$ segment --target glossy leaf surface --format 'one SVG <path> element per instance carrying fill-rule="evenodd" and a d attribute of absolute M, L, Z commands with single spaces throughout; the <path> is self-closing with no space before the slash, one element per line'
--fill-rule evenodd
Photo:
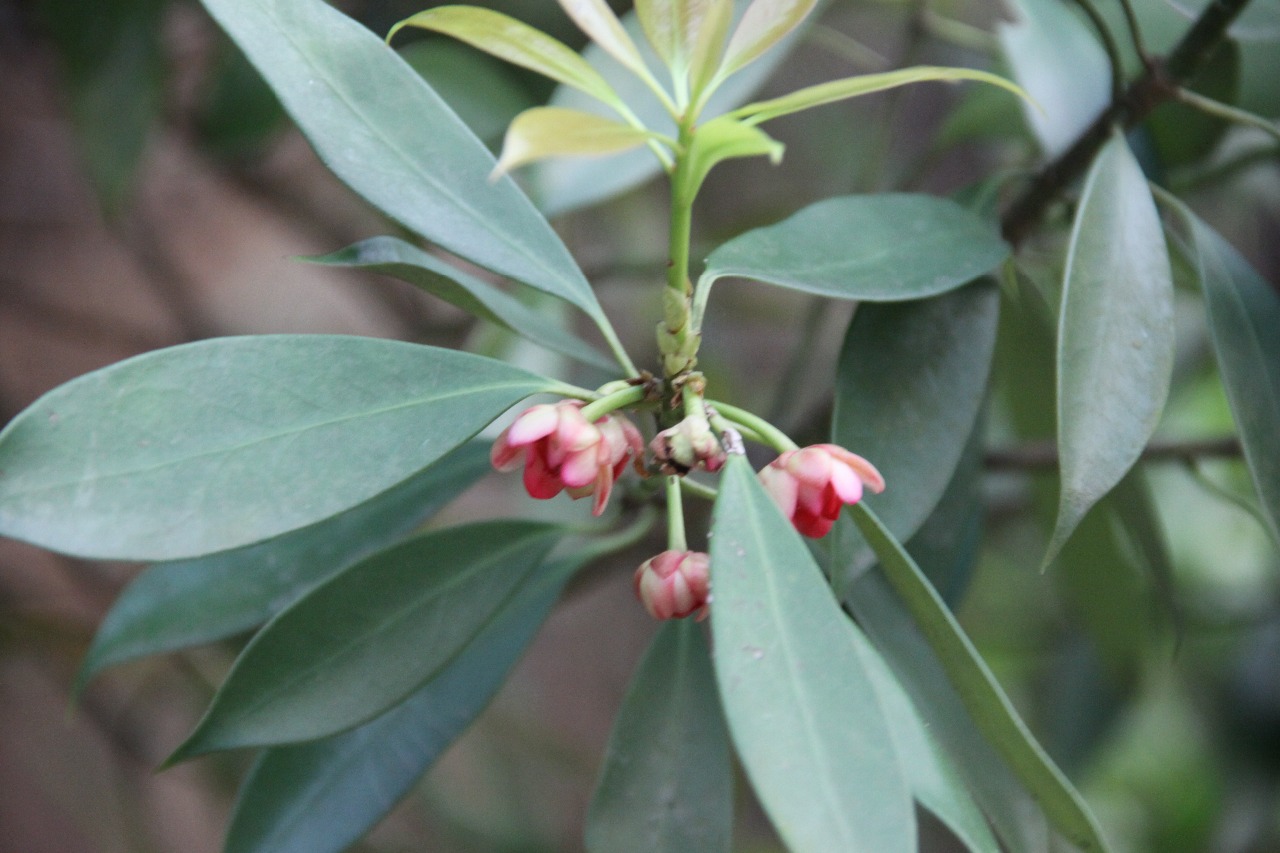
<path fill-rule="evenodd" d="M 49 392 L 14 420 L 0 436 L 0 533 L 85 557 L 160 560 L 189 557 L 242 546 L 331 517 L 390 488 L 467 440 L 514 402 L 554 384 L 504 363 L 460 352 L 385 340 L 308 334 L 216 339 L 149 353 L 89 374 Z"/>
<path fill-rule="evenodd" d="M 474 315 L 514 331 L 536 344 L 606 370 L 617 371 L 616 364 L 580 339 L 503 290 L 476 277 L 469 275 L 408 243 L 392 236 L 371 238 L 329 255 L 310 258 L 312 262 L 335 266 L 352 267 L 395 277 L 422 289 Z"/>
<path fill-rule="evenodd" d="M 988 72 L 962 68 L 920 66 L 890 72 L 855 76 L 808 87 L 777 98 L 746 105 L 733 111 L 732 115 L 742 118 L 749 123 L 756 124 L 789 114 L 859 96 L 920 82 L 943 82 L 976 81 L 992 84 L 1015 94 L 1027 97 L 1024 91 L 1006 79 Z"/>
<path fill-rule="evenodd" d="M 1057 419 L 1062 481 L 1058 517 L 1045 562 L 1051 561 L 1089 508 L 1122 478 L 1139 456 L 1161 415 L 1171 379 L 1174 342 L 1172 276 L 1163 230 L 1143 173 L 1124 140 L 1117 135 L 1103 148 L 1086 178 L 1069 245 L 1059 318 L 1057 360 Z"/>
<path fill-rule="evenodd" d="M 724 468 L 713 520 L 711 546 L 714 661 L 724 709 L 735 745 L 760 800 L 785 843 L 796 853 L 824 853 L 839 850 L 907 853 L 916 849 L 916 831 L 910 796 L 875 688 L 849 633 L 854 629 L 837 605 L 819 569 L 796 532 L 766 494 L 743 457 L 734 456 Z"/>
<path fill-rule="evenodd" d="M 880 470 L 887 484 L 884 493 L 863 497 L 900 541 L 912 537 L 933 510 L 950 482 L 973 430 L 984 400 L 998 324 L 999 298 L 996 286 L 982 281 L 929 300 L 861 305 L 851 322 L 838 365 L 833 441 L 869 459 Z"/>
<path fill-rule="evenodd" d="M 616 153 L 638 147 L 655 138 L 654 134 L 617 121 L 581 111 L 559 107 L 534 107 L 518 115 L 508 129 L 496 170 L 501 173 L 540 159 L 563 155 L 596 156 Z"/>
<path fill-rule="evenodd" d="M 503 13 L 477 6 L 439 6 L 418 13 L 396 24 L 388 34 L 388 42 L 402 28 L 411 27 L 442 33 L 503 60 L 543 75 L 564 85 L 571 86 L 607 104 L 619 103 L 618 96 L 600 74 L 577 53 L 563 43 L 541 31 Z"/>
<path fill-rule="evenodd" d="M 1190 221 L 1208 313 L 1214 349 L 1234 420 L 1238 428 L 1248 468 L 1273 540 L 1280 544 L 1280 296 L 1231 245 L 1204 223 L 1194 218 Z"/>
<path fill-rule="evenodd" d="M 855 522 L 880 559 L 884 574 L 933 651 L 975 724 L 1008 764 L 1060 833 L 1084 851 L 1103 851 L 1108 849 L 1094 818 L 1085 803 L 1033 737 L 973 645 L 903 547 L 864 504 L 856 504 L 851 509 Z"/>
<path fill-rule="evenodd" d="M 545 567 L 523 584 L 486 627 L 439 673 L 402 704 L 356 729 L 314 742 L 273 748 L 263 753 L 241 787 L 224 848 L 226 853 L 340 853 L 384 816 L 490 701 L 556 601 L 566 573 L 562 569 Z"/>
<path fill-rule="evenodd" d="M 206 0 L 205 7 L 255 64 L 329 168 L 365 199 L 418 234 L 473 262 L 570 301 L 594 317 L 601 311 L 592 291 L 560 239 L 512 181 L 488 181 L 494 162 L 491 154 L 423 80 L 378 37 L 321 0 Z"/>
<path fill-rule="evenodd" d="M 690 619 L 665 621 L 636 672 L 615 722 L 602 772 L 587 815 L 586 848 L 593 853 L 704 853 L 726 853 L 731 849 L 733 782 L 728 739 L 703 626 Z"/>
<path fill-rule="evenodd" d="M 154 565 L 135 578 L 118 598 L 96 634 L 78 678 L 80 686 L 103 668 L 149 655 L 173 651 L 227 638 L 262 624 L 320 581 L 407 533 L 491 469 L 486 444 L 467 444 L 397 486 L 332 518 L 259 543 L 203 557 Z"/>
<path fill-rule="evenodd" d="M 523 582 L 540 565 L 562 531 L 542 523 L 506 521 L 480 523 L 428 533 L 371 556 L 320 585 L 268 623 L 243 651 L 197 728 L 169 762 L 220 749 L 296 742 L 338 733 L 368 721 L 403 700 L 440 671 L 490 623 Z"/>
<path fill-rule="evenodd" d="M 720 246 L 708 258 L 703 280 L 732 276 L 748 278 L 818 295 L 872 301 L 896 301 L 918 299 L 952 290 L 997 266 L 1010 252 L 993 224 L 950 201 L 925 195 L 885 194 L 832 198 L 813 204 L 779 223 L 750 231 Z"/>
<path fill-rule="evenodd" d="M 633 40 L 605 0 L 558 0 L 561 6 L 580 28 L 594 42 L 630 71 L 641 76 L 647 75 L 648 70 Z"/>

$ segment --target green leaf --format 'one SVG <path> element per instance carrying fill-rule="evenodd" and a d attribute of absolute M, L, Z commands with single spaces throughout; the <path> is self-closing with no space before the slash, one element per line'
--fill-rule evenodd
<path fill-rule="evenodd" d="M 946 670 L 887 581 L 882 570 L 861 573 L 843 599 L 909 693 L 928 730 L 955 760 L 955 766 L 1007 849 L 1024 853 L 1049 853 L 1049 833 L 1044 814 L 992 744 L 977 727 L 966 706 L 951 683 Z"/>
<path fill-rule="evenodd" d="M 533 167 L 534 195 L 542 209 L 551 215 L 557 215 L 607 199 L 639 185 L 660 172 L 661 166 L 648 151 L 637 151 L 592 161 L 544 161 Z M 642 81 L 613 62 L 595 45 L 588 45 L 583 56 L 604 75 L 606 79 L 631 107 L 643 126 L 667 135 L 675 135 L 676 127 L 668 112 L 652 95 Z M 741 103 L 753 94 L 787 57 L 795 46 L 803 29 L 798 27 L 759 60 L 718 87 L 703 111 L 703 116 L 714 116 Z M 552 97 L 552 105 L 590 110 L 594 102 L 571 88 L 561 87 Z M 624 19 L 629 31 L 638 34 L 641 28 L 633 14 Z M 824 6 L 827 0 L 819 0 L 818 7 Z"/>
<path fill-rule="evenodd" d="M 231 637 L 260 625 L 318 583 L 410 531 L 489 471 L 488 447 L 476 442 L 455 450 L 431 466 L 381 494 L 325 521 L 255 544 L 194 559 L 154 565 L 133 580 L 117 600 L 100 627 L 77 677 L 77 691 L 102 668 L 146 656 L 168 652 Z"/>
<path fill-rule="evenodd" d="M 307 258 L 311 262 L 334 266 L 351 267 L 392 276 L 413 285 L 481 318 L 515 332 L 539 345 L 608 371 L 617 372 L 616 364 L 577 337 L 569 333 L 554 321 L 527 306 L 517 298 L 497 287 L 466 273 L 399 239 L 385 236 L 369 239 L 329 255 Z"/>
<path fill-rule="evenodd" d="M 1172 272 L 1159 218 L 1142 170 L 1118 134 L 1100 151 L 1085 181 L 1069 245 L 1057 336 L 1057 418 L 1061 468 L 1061 490 L 1058 517 L 1044 563 L 1050 563 L 1089 508 L 1119 481 L 1139 457 L 1162 412 L 1171 379 L 1174 344 Z"/>
<path fill-rule="evenodd" d="M 917 834 L 911 800 L 875 688 L 851 638 L 852 627 L 835 602 L 816 564 L 796 533 L 763 490 L 743 457 L 733 456 L 726 465 L 713 517 L 711 545 L 714 662 L 724 708 L 736 748 L 763 806 L 788 847 L 797 853 L 840 851 L 915 851 Z"/>
<path fill-rule="evenodd" d="M 861 305 L 850 325 L 838 364 L 832 440 L 872 461 L 886 479 L 885 492 L 864 498 L 898 539 L 910 539 L 934 510 L 953 477 L 982 409 L 994 349 L 999 313 L 999 291 L 990 281 L 973 284 L 929 300 Z"/>
<path fill-rule="evenodd" d="M 782 222 L 747 232 L 720 246 L 709 256 L 699 287 L 725 276 L 739 276 L 823 296 L 873 301 L 896 301 L 918 299 L 952 290 L 991 270 L 1008 256 L 1009 250 L 994 225 L 946 199 L 911 193 L 834 197 L 806 207 Z"/>
<path fill-rule="evenodd" d="M 691 148 L 687 155 L 690 161 L 689 174 L 689 184 L 685 191 L 691 199 L 712 168 L 727 159 L 757 156 L 767 156 L 774 165 L 781 161 L 784 145 L 758 129 L 726 116 L 722 116 L 706 123 L 697 129 Z"/>
<path fill-rule="evenodd" d="M 561 107 L 535 107 L 521 113 L 511 124 L 506 134 L 502 153 L 494 173 L 504 173 L 531 162 L 553 156 L 576 155 L 607 155 L 639 147 L 650 140 L 660 138 L 657 134 L 597 115 Z"/>
<path fill-rule="evenodd" d="M 999 853 L 1000 848 L 984 818 L 968 792 L 953 763 L 930 733 L 908 696 L 884 660 L 863 634 L 849 622 L 852 636 L 860 658 L 872 680 L 904 771 L 915 798 L 941 821 L 973 853 Z"/>
<path fill-rule="evenodd" d="M 565 85 L 571 86 L 606 104 L 614 105 L 623 103 L 617 94 L 601 75 L 577 53 L 560 41 L 533 27 L 500 12 L 473 6 L 440 6 L 416 14 L 397 23 L 387 35 L 388 43 L 404 26 L 442 33 L 505 61 L 533 71 Z"/>
<path fill-rule="evenodd" d="M 562 532 L 559 527 L 535 522 L 500 521 L 479 523 L 427 533 L 365 559 L 320 585 L 269 622 L 244 650 L 194 732 L 169 760 L 170 764 L 210 751 L 302 741 L 342 732 L 367 721 L 402 701 L 441 670 L 484 629 L 546 556 Z"/>
<path fill-rule="evenodd" d="M 413 42 L 397 49 L 399 54 L 431 87 L 491 150 L 500 140 L 511 120 L 522 111 L 537 104 L 541 99 L 536 99 L 520 73 L 490 56 L 480 53 L 460 42 L 427 39 Z"/>
<path fill-rule="evenodd" d="M 715 73 L 733 12 L 733 0 L 636 0 L 634 7 L 649 43 L 671 71 L 674 79 L 681 80 L 691 76 L 695 93 Z"/>
<path fill-rule="evenodd" d="M 730 114 L 751 124 L 756 124 L 807 109 L 859 96 L 920 82 L 956 82 L 964 80 L 985 82 L 997 86 L 1024 98 L 1031 99 L 1021 88 L 1002 77 L 987 72 L 964 68 L 920 66 L 890 72 L 854 76 L 811 86 L 780 97 L 743 106 Z"/>
<path fill-rule="evenodd" d="M 642 78 L 649 76 L 649 71 L 633 40 L 605 0 L 558 0 L 559 4 L 582 31 L 604 50 L 631 72 Z"/>
<path fill-rule="evenodd" d="M 469 260 L 569 301 L 599 321 L 602 312 L 585 278 L 552 228 L 510 179 L 489 182 L 493 156 L 413 69 L 372 33 L 320 0 L 204 0 L 204 5 L 261 72 L 326 165 L 369 202 L 420 235 Z"/>
<path fill-rule="evenodd" d="M 486 627 L 447 666 L 402 704 L 356 729 L 318 741 L 269 749 L 259 758 L 240 790 L 223 851 L 232 853 L 340 853 L 383 817 L 490 701 L 556 601 L 567 573 L 561 567 L 544 567 L 523 584 Z"/>
<path fill-rule="evenodd" d="M 757 59 L 797 27 L 815 8 L 815 0 L 753 0 L 736 27 L 727 45 L 719 76 L 727 77 Z"/>
<path fill-rule="evenodd" d="M 1065 4 L 1052 0 L 1013 0 L 1011 7 L 1017 18 L 1016 22 L 998 24 L 997 33 L 1003 53 L 1016 81 L 1044 109 L 1034 109 L 1024 102 L 1024 113 L 1027 123 L 1040 142 L 1046 158 L 1052 158 L 1064 152 L 1105 107 L 1111 95 L 1110 62 L 1089 26 Z"/>
<path fill-rule="evenodd" d="M 586 845 L 594 853 L 686 853 L 713 853 L 731 850 L 733 790 L 728 737 L 716 691 L 708 646 L 701 626 L 689 619 L 665 622 L 632 679 L 613 728 L 605 761 L 587 816 Z"/>
<path fill-rule="evenodd" d="M 393 341 L 328 335 L 279 336 L 215 339 L 145 354 L 73 380 L 42 397 L 0 432 L 0 533 L 67 553 L 94 558 L 161 560 L 191 557 L 245 545 L 329 518 L 390 488 L 466 441 L 514 402 L 555 384 L 518 368 L 471 354 Z"/>
<path fill-rule="evenodd" d="M 860 503 L 850 508 L 857 525 L 880 559 L 887 578 L 938 659 L 975 724 L 1038 803 L 1056 829 L 1085 852 L 1108 850 L 1097 824 L 1083 800 L 1040 747 L 965 634 L 911 558 L 870 509 Z"/>
<path fill-rule="evenodd" d="M 1198 261 L 1214 349 L 1233 416 L 1238 429 L 1248 468 L 1273 540 L 1280 546 L 1280 331 L 1280 296 L 1227 241 L 1185 209 Z"/>

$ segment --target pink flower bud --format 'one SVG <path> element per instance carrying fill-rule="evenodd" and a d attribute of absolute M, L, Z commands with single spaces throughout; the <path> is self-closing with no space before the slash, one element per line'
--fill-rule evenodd
<path fill-rule="evenodd" d="M 683 475 L 696 468 L 714 473 L 724 465 L 726 458 L 725 452 L 705 417 L 692 416 L 686 418 L 675 426 L 658 433 L 649 446 L 663 473 Z"/>
<path fill-rule="evenodd" d="M 621 416 L 605 415 L 592 424 L 581 413 L 581 401 L 562 401 L 555 404 L 535 405 L 521 414 L 495 441 L 491 450 L 491 462 L 498 471 L 511 471 L 524 465 L 524 487 L 533 498 L 550 499 L 566 489 L 574 499 L 594 495 L 592 514 L 600 515 L 603 511 L 615 481 L 633 455 L 638 456 L 643 452 L 643 440 L 635 426 Z"/>
<path fill-rule="evenodd" d="M 641 564 L 634 576 L 635 593 L 652 617 L 662 620 L 686 617 L 697 612 L 701 619 L 710 600 L 709 558 L 706 553 L 699 552 L 667 550 Z"/>
<path fill-rule="evenodd" d="M 833 444 L 820 444 L 785 452 L 759 472 L 760 481 L 778 506 L 801 534 L 816 538 L 824 537 L 830 530 L 844 505 L 856 503 L 861 498 L 864 485 L 877 493 L 884 490 L 884 480 L 873 465 L 861 457 Z"/>

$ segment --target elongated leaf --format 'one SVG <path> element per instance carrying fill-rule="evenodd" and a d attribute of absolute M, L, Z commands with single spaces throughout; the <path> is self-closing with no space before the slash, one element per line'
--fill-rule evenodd
<path fill-rule="evenodd" d="M 1252 480 L 1274 541 L 1280 544 L 1280 299 L 1275 291 L 1227 241 L 1187 211 L 1198 260 L 1215 353 Z"/>
<path fill-rule="evenodd" d="M 690 69 L 695 53 L 702 53 L 701 62 L 722 46 L 733 7 L 732 0 L 637 0 L 634 7 L 649 43 L 676 77 L 691 70 L 698 75 L 699 69 Z M 718 45 L 715 30 L 720 30 Z"/>
<path fill-rule="evenodd" d="M 815 6 L 815 0 L 753 0 L 735 29 L 726 48 L 721 73 L 724 77 L 732 74 L 761 56 L 793 30 L 812 12 Z"/>
<path fill-rule="evenodd" d="M 461 447 L 423 471 L 366 502 L 325 521 L 259 543 L 199 558 L 154 565 L 137 577 L 119 597 L 98 630 L 77 678 L 77 689 L 103 668 L 149 655 L 163 653 L 228 638 L 262 624 L 317 583 L 412 530 L 489 470 L 488 446 L 478 443 Z"/>
<path fill-rule="evenodd" d="M 1057 415 L 1061 468 L 1061 491 L 1058 518 L 1044 563 L 1049 564 L 1089 508 L 1119 481 L 1139 457 L 1161 414 L 1170 384 L 1174 342 L 1172 274 L 1160 222 L 1142 171 L 1121 136 L 1116 135 L 1100 152 L 1086 179 L 1068 251 L 1059 319 L 1057 361 Z"/>
<path fill-rule="evenodd" d="M 813 204 L 779 223 L 749 231 L 720 246 L 709 257 L 702 279 L 709 282 L 729 275 L 748 278 L 823 296 L 873 301 L 898 301 L 924 298 L 955 289 L 997 266 L 1010 252 L 994 225 L 948 200 L 924 195 L 885 194 L 832 198 Z"/>
<path fill-rule="evenodd" d="M 640 185 L 660 172 L 660 165 L 648 151 L 634 151 L 600 160 L 570 162 L 553 160 L 539 163 L 532 168 L 535 196 L 541 209 L 552 215 L 591 205 Z M 589 45 L 582 55 L 597 69 L 632 108 L 645 127 L 669 135 L 675 135 L 675 125 L 669 114 L 639 79 L 608 59 L 597 45 Z M 715 116 L 741 103 L 760 87 L 796 45 L 802 26 L 791 33 L 757 61 L 719 86 L 703 111 L 703 116 Z M 572 88 L 560 87 L 552 97 L 552 105 L 590 110 L 594 102 Z M 624 19 L 627 30 L 638 36 L 641 29 L 633 13 Z M 824 6 L 829 0 L 819 0 L 817 8 Z M 707 53 L 715 53 L 709 43 Z"/>
<path fill-rule="evenodd" d="M 614 362 L 546 317 L 499 288 L 468 274 L 397 238 L 384 236 L 369 239 L 329 255 L 309 258 L 313 263 L 358 268 L 399 278 L 477 316 L 516 332 L 534 343 L 604 370 L 617 371 Z"/>
<path fill-rule="evenodd" d="M 555 384 L 500 362 L 460 352 L 391 341 L 337 336 L 307 335 L 215 339 L 146 354 L 81 377 L 46 394 L 0 432 L 0 533 L 60 551 L 89 557 L 158 560 L 185 558 L 237 547 L 326 519 L 395 485 L 468 439 L 514 402 Z"/>
<path fill-rule="evenodd" d="M 596 115 L 562 107 L 534 107 L 518 115 L 508 129 L 495 172 L 502 173 L 539 159 L 562 155 L 595 156 L 616 153 L 638 147 L 657 137 L 654 133 Z"/>
<path fill-rule="evenodd" d="M 372 556 L 318 586 L 266 625 L 244 650 L 194 732 L 169 760 L 169 764 L 215 750 L 296 742 L 338 733 L 367 721 L 400 702 L 440 671 L 489 623 L 544 558 L 562 531 L 554 526 L 531 522 L 504 521 L 479 523 L 428 533 Z"/>
<path fill-rule="evenodd" d="M 633 73 L 643 77 L 649 74 L 648 69 L 634 42 L 605 0 L 558 0 L 561 6 L 583 32 L 621 64 Z"/>
<path fill-rule="evenodd" d="M 850 326 L 839 361 L 833 425 L 833 441 L 871 460 L 884 475 L 887 487 L 884 493 L 865 498 L 895 536 L 904 541 L 914 535 L 946 490 L 975 426 L 984 400 L 996 336 L 999 308 L 998 289 L 990 282 L 981 282 L 926 301 L 861 305 Z"/>
<path fill-rule="evenodd" d="M 448 42 L 438 39 L 427 39 L 414 42 L 397 48 L 397 52 L 437 93 L 480 140 L 492 150 L 500 140 L 511 120 L 522 111 L 541 102 L 527 86 L 520 73 L 492 57 L 478 52 L 462 42 Z"/>
<path fill-rule="evenodd" d="M 860 631 L 853 628 L 850 632 L 861 660 L 872 680 L 910 787 L 916 799 L 940 820 L 974 853 L 999 853 L 999 846 L 986 821 L 967 790 L 952 761 L 930 734 L 908 696 L 884 660 Z"/>
<path fill-rule="evenodd" d="M 376 36 L 321 0 L 206 0 L 203 4 L 258 68 L 326 164 L 347 184 L 378 208 L 426 238 L 471 261 L 570 301 L 597 319 L 601 310 L 584 277 L 551 227 L 510 180 L 488 181 L 494 163 L 492 156 L 426 83 Z"/>
<path fill-rule="evenodd" d="M 728 117 L 722 117 L 709 121 L 700 128 L 688 155 L 692 163 L 690 170 L 691 192 L 695 192 L 713 167 L 724 160 L 744 157 L 767 156 L 774 165 L 781 161 L 784 146 L 760 130 Z"/>
<path fill-rule="evenodd" d="M 1081 797 L 1043 751 L 1012 706 L 973 645 L 906 552 L 868 507 L 860 503 L 850 508 L 855 521 L 881 561 L 887 579 L 925 637 L 976 725 L 1035 799 L 1056 829 L 1083 851 L 1104 851 L 1108 849 L 1098 826 Z"/>
<path fill-rule="evenodd" d="M 731 114 L 751 124 L 755 124 L 814 107 L 918 82 L 957 82 L 965 80 L 989 83 L 1025 98 L 1030 98 L 1020 87 L 1002 77 L 987 72 L 963 68 L 920 66 L 889 72 L 855 76 L 812 86 L 766 101 L 749 104 L 734 110 Z"/>
<path fill-rule="evenodd" d="M 557 567 L 543 567 L 516 592 L 488 625 L 444 669 L 398 707 L 356 729 L 318 741 L 269 749 L 259 758 L 240 790 L 223 851 L 232 853 L 340 853 L 382 818 L 490 701 L 556 601 L 567 572 Z"/>
<path fill-rule="evenodd" d="M 687 619 L 665 622 L 635 674 L 614 724 L 605 763 L 587 815 L 586 848 L 594 853 L 672 853 L 730 851 L 732 826 L 732 780 L 728 736 L 715 688 L 715 677 L 702 627 Z"/>
<path fill-rule="evenodd" d="M 891 666 L 900 683 L 906 688 L 932 736 L 955 758 L 956 768 L 1006 847 L 1021 853 L 1048 853 L 1050 836 L 1045 815 L 974 721 L 940 661 L 880 569 L 859 575 L 843 600 Z"/>
<path fill-rule="evenodd" d="M 830 851 L 915 851 L 916 832 L 910 797 L 875 688 L 850 637 L 851 627 L 831 595 L 818 568 L 799 537 L 760 486 L 743 457 L 732 457 L 726 465 L 714 513 L 711 555 L 713 592 L 712 619 L 715 670 L 731 734 L 760 800 L 788 847 L 797 853 L 826 853 Z"/>
<path fill-rule="evenodd" d="M 1052 0 L 1015 0 L 1010 4 L 1017 17 L 1017 22 L 998 24 L 997 33 L 1004 56 L 1016 80 L 1044 109 L 1034 109 L 1024 102 L 1023 109 L 1026 121 L 1040 142 L 1047 159 L 1063 152 L 1104 108 L 1110 95 L 1109 60 L 1087 23 L 1066 5 Z"/>
<path fill-rule="evenodd" d="M 438 32 L 459 40 L 503 60 L 543 75 L 564 85 L 571 86 L 607 104 L 620 104 L 621 100 L 604 78 L 576 52 L 556 39 L 539 30 L 500 12 L 473 6 L 441 6 L 420 12 L 397 23 L 387 35 L 389 42 L 401 28 L 411 27 Z"/>

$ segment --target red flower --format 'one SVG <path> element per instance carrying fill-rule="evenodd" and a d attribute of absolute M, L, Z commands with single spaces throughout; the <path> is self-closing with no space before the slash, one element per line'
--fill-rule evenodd
<path fill-rule="evenodd" d="M 697 612 L 701 619 L 705 614 L 705 609 L 710 599 L 709 558 L 706 553 L 699 552 L 667 550 L 641 564 L 634 575 L 634 591 L 652 617 L 662 620 L 686 617 Z"/>
<path fill-rule="evenodd" d="M 862 496 L 864 485 L 877 493 L 884 490 L 884 479 L 871 463 L 841 447 L 831 444 L 821 444 L 785 452 L 759 472 L 759 477 L 766 490 L 800 533 L 818 539 L 828 534 L 843 505 L 856 503 Z"/>
<path fill-rule="evenodd" d="M 599 515 L 603 512 L 615 481 L 633 455 L 639 456 L 643 451 L 643 441 L 637 429 L 622 416 L 605 415 L 592 424 L 581 414 L 582 401 L 563 401 L 556 404 L 535 405 L 521 414 L 495 441 L 491 450 L 491 462 L 498 471 L 510 471 L 524 465 L 524 486 L 533 498 L 550 499 L 566 489 L 574 499 L 594 495 L 592 514 Z"/>

